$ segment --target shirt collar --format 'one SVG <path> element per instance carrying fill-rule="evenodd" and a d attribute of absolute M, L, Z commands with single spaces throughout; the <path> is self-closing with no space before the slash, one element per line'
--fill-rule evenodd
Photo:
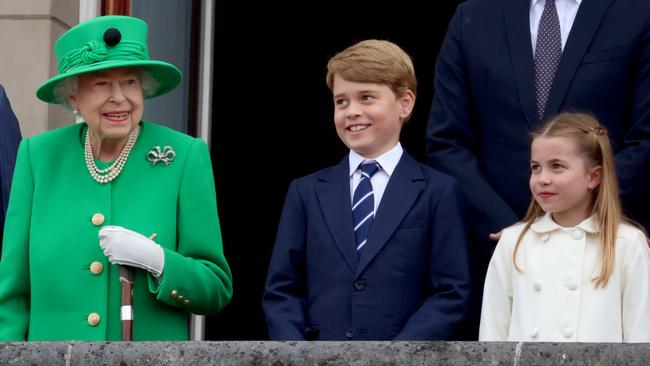
<path fill-rule="evenodd" d="M 539 218 L 532 224 L 530 228 L 535 232 L 541 234 L 548 233 L 556 230 L 569 229 L 558 224 L 552 219 L 550 214 L 546 213 L 545 215 Z M 599 230 L 597 222 L 594 215 L 592 215 L 574 227 L 579 228 L 589 233 L 593 234 L 598 233 Z"/>
<path fill-rule="evenodd" d="M 379 163 L 382 170 L 386 172 L 390 178 L 395 169 L 403 153 L 403 149 L 399 141 L 391 150 L 374 159 L 368 159 L 350 149 L 349 158 L 349 176 L 351 177 L 358 168 L 360 164 L 366 161 L 375 161 Z"/>
<path fill-rule="evenodd" d="M 541 2 L 545 0 L 531 0 L 530 3 L 530 8 L 532 9 L 535 4 Z M 580 5 L 582 0 L 571 0 L 576 2 L 578 6 Z"/>

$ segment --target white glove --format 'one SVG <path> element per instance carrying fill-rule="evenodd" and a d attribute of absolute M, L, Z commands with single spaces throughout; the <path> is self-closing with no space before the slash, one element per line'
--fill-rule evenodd
<path fill-rule="evenodd" d="M 116 264 L 137 267 L 147 270 L 156 277 L 161 277 L 164 266 L 164 251 L 160 246 L 152 240 L 136 232 L 117 226 L 104 226 L 99 232 L 99 244 L 105 254 L 110 262 Z"/>

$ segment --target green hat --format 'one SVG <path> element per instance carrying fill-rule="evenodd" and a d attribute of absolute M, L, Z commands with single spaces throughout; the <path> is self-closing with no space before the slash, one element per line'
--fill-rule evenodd
<path fill-rule="evenodd" d="M 59 38 L 54 47 L 55 52 L 58 62 L 58 74 L 41 85 L 36 92 L 37 97 L 45 102 L 57 104 L 61 103 L 53 93 L 56 84 L 63 79 L 73 76 L 105 69 L 124 67 L 141 67 L 149 71 L 152 77 L 159 83 L 159 87 L 150 97 L 154 97 L 167 93 L 176 87 L 182 79 L 182 75 L 179 69 L 172 64 L 160 61 L 150 60 L 146 43 L 147 33 L 147 24 L 141 19 L 125 16 L 102 16 L 86 21 L 75 26 L 66 32 Z"/>

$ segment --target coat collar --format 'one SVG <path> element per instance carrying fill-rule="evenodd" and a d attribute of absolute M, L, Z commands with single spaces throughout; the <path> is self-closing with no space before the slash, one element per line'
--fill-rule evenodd
<path fill-rule="evenodd" d="M 613 0 L 584 0 L 577 13 L 561 57 L 556 76 L 551 88 L 545 110 L 544 119 L 559 112 L 572 81 L 580 64 L 600 26 Z"/>
<path fill-rule="evenodd" d="M 316 188 L 317 198 L 329 230 L 337 246 L 349 267 L 358 277 L 388 241 L 423 189 L 425 179 L 422 171 L 418 164 L 405 150 L 388 183 L 370 231 L 363 255 L 360 260 L 355 248 L 353 224 L 351 209 L 349 174 L 349 161 L 347 156 L 337 165 L 320 173 L 317 178 L 319 182 Z"/>
<path fill-rule="evenodd" d="M 347 264 L 352 272 L 355 272 L 358 264 L 358 259 L 355 242 L 351 207 L 349 175 L 349 163 L 347 155 L 340 163 L 332 167 L 321 172 L 318 176 L 318 184 L 316 187 L 316 195 L 328 228 L 338 248 L 345 259 Z"/>
<path fill-rule="evenodd" d="M 566 230 L 571 228 L 564 227 L 558 224 L 552 219 L 550 214 L 546 213 L 545 215 L 539 218 L 532 224 L 530 228 L 535 232 L 539 234 L 543 234 L 558 230 Z M 575 228 L 579 228 L 589 233 L 594 234 L 598 233 L 599 231 L 598 223 L 594 214 L 574 227 Z"/>
<path fill-rule="evenodd" d="M 360 276 L 365 268 L 371 263 L 373 259 L 386 244 L 398 227 L 411 208 L 425 186 L 425 178 L 421 167 L 407 152 L 403 152 L 402 156 L 396 167 L 394 172 L 389 181 L 377 211 L 376 215 L 369 232 L 367 244 L 365 246 L 356 269 L 356 277 Z"/>
<path fill-rule="evenodd" d="M 530 1 L 524 0 L 510 1 L 512 0 L 506 0 L 504 8 L 505 31 L 508 41 L 520 104 L 526 117 L 526 121 L 529 127 L 535 126 L 537 122 L 536 102 L 534 80 L 535 74 L 531 40 L 529 15 Z"/>
<path fill-rule="evenodd" d="M 614 0 L 583 0 L 577 13 L 561 57 L 556 76 L 551 88 L 545 110 L 544 119 L 555 114 L 561 109 L 563 102 L 577 70 L 594 37 L 598 30 L 607 11 Z M 533 127 L 539 124 L 537 116 L 534 80 L 535 74 L 530 31 L 529 13 L 531 4 L 530 0 L 506 0 L 504 8 L 505 29 L 510 51 L 520 104 L 524 112 L 528 126 Z"/>

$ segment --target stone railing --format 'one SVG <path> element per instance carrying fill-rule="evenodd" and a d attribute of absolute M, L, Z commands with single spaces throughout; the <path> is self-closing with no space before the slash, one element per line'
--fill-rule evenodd
<path fill-rule="evenodd" d="M 521 343 L 441 342 L 295 342 L 229 341 L 225 342 L 38 342 L 0 343 L 0 365 L 275 365 L 498 365 L 650 365 L 650 344 Z"/>

